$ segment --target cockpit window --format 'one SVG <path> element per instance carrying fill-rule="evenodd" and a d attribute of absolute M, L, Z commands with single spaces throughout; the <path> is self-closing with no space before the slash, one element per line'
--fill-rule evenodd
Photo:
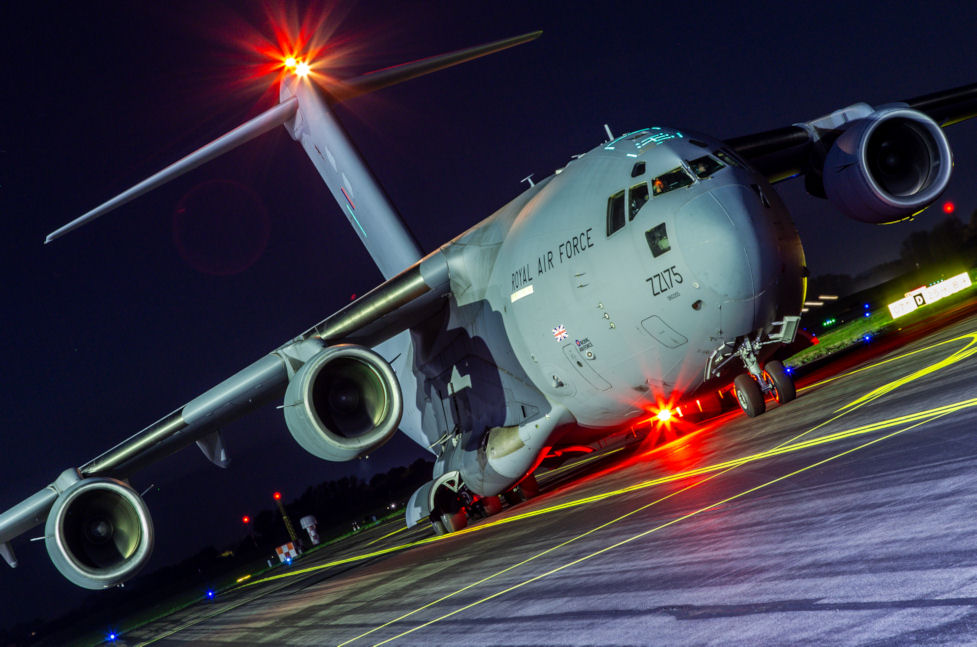
<path fill-rule="evenodd" d="M 653 194 L 657 196 L 675 189 L 688 186 L 694 183 L 694 180 L 683 167 L 679 167 L 655 178 L 652 183 L 653 189 Z"/>
<path fill-rule="evenodd" d="M 607 218 L 607 236 L 610 236 L 617 231 L 624 227 L 625 223 L 624 206 L 624 196 L 625 192 L 623 190 L 614 194 L 608 199 Z"/>
<path fill-rule="evenodd" d="M 689 162 L 694 173 L 701 179 L 708 178 L 726 166 L 710 156 L 703 156 Z"/>
<path fill-rule="evenodd" d="M 725 150 L 719 149 L 714 152 L 715 156 L 730 166 L 740 168 L 743 166 L 732 154 Z"/>
<path fill-rule="evenodd" d="M 629 206 L 628 221 L 633 220 L 638 212 L 649 199 L 648 183 L 642 181 L 642 183 L 631 187 L 629 190 Z"/>
<path fill-rule="evenodd" d="M 649 247 L 654 257 L 657 257 L 671 250 L 667 234 L 665 222 L 657 226 L 647 231 L 645 235 Z"/>

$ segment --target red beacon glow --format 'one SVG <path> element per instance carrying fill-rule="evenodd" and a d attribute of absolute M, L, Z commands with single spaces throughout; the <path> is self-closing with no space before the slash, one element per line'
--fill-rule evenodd
<path fill-rule="evenodd" d="M 953 201 L 946 201 L 943 206 L 943 211 L 947 214 L 952 214 L 955 210 L 955 205 Z"/>
<path fill-rule="evenodd" d="M 295 68 L 298 62 L 295 58 L 290 56 L 285 59 L 284 64 L 285 67 L 290 69 Z"/>
<path fill-rule="evenodd" d="M 664 408 L 659 411 L 656 415 L 657 420 L 661 423 L 666 423 L 670 421 L 672 417 L 672 413 L 668 408 Z"/>
<path fill-rule="evenodd" d="M 273 495 L 274 500 L 278 501 L 279 500 L 281 499 L 281 493 L 276 491 Z"/>
<path fill-rule="evenodd" d="M 251 520 L 250 516 L 246 515 L 242 517 L 242 522 L 245 524 L 249 524 Z"/>

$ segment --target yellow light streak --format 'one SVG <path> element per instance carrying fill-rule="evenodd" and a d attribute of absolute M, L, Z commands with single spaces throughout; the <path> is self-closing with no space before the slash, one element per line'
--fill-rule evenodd
<path fill-rule="evenodd" d="M 377 645 L 381 645 L 391 641 L 532 582 L 653 532 L 797 474 L 927 423 L 940 417 L 977 405 L 977 397 L 923 412 L 916 412 L 884 421 L 869 424 L 802 442 L 797 442 L 800 438 L 891 391 L 888 389 L 871 398 L 862 397 L 843 407 L 830 419 L 764 452 L 695 470 L 645 482 L 631 487 L 567 503 L 571 506 L 595 501 L 674 480 L 712 472 L 711 476 L 689 485 L 553 547 L 420 607 L 343 643 L 340 647 L 351 643 L 503 574 L 653 506 L 671 497 L 723 475 L 740 466 L 751 462 L 909 423 L 916 423 L 853 448 L 689 514 L 535 577 L 404 632 Z M 938 363 L 909 375 L 899 385 L 907 383 L 968 357 L 977 352 L 973 347 L 977 340 L 977 333 L 955 338 L 875 364 L 876 366 L 960 339 L 971 338 L 969 344 Z M 564 508 L 564 504 L 533 512 L 545 513 Z M 865 367 L 850 373 L 858 372 L 872 367 Z M 535 515 L 528 513 L 521 518 Z"/>
<path fill-rule="evenodd" d="M 649 480 L 633 485 L 494 520 L 450 534 L 425 538 L 410 542 L 283 573 L 244 584 L 242 588 L 369 559 L 440 541 L 447 541 L 469 534 L 526 519 L 603 501 L 612 498 L 637 491 L 694 477 L 701 476 L 810 448 L 882 430 L 908 422 L 920 421 L 924 423 L 930 419 L 977 406 L 977 397 L 923 411 L 865 425 L 799 443 L 782 444 L 770 449 L 750 455 Z"/>
<path fill-rule="evenodd" d="M 374 644 L 377 647 L 402 638 L 412 633 L 518 589 L 627 544 L 702 513 L 716 508 L 787 479 L 915 428 L 939 417 L 935 416 L 916 424 L 869 441 L 860 445 L 771 480 L 711 504 L 639 533 L 557 567 L 544 572 L 438 617 L 416 626 L 388 639 Z M 600 527 L 615 523 L 619 519 Z M 584 534 L 593 533 L 595 529 Z M 652 504 L 638 509 L 644 509 Z"/>
<path fill-rule="evenodd" d="M 579 460 L 548 471 L 536 477 L 538 481 L 544 481 L 562 472 L 579 467 L 592 461 L 606 457 L 623 450 L 626 447 L 619 447 L 608 451 L 593 454 Z"/>
<path fill-rule="evenodd" d="M 364 545 L 369 546 L 374 544 L 382 540 L 394 535 L 407 530 L 407 525 L 384 535 Z"/>
<path fill-rule="evenodd" d="M 465 534 L 530 518 L 597 502 L 643 489 L 699 476 L 706 477 L 627 513 L 622 516 L 557 545 L 386 623 L 344 643 L 346 645 L 418 612 L 541 557 L 621 520 L 722 475 L 742 465 L 903 425 L 910 425 L 870 441 L 668 522 L 499 592 L 402 634 L 385 642 L 389 641 L 467 609 L 651 533 L 843 456 L 923 425 L 935 419 L 977 406 L 977 397 L 852 428 L 801 442 L 801 438 L 891 391 L 887 390 L 869 399 L 876 390 L 844 406 L 830 419 L 768 450 L 703 467 L 649 480 L 630 486 L 499 519 L 447 535 L 426 538 L 331 562 L 292 571 L 245 584 L 237 589 L 376 557 L 439 541 L 451 540 Z M 969 340 L 968 344 L 943 360 L 911 374 L 911 379 L 901 379 L 900 386 L 977 354 L 977 332 L 946 340 L 827 379 L 806 388 L 818 386 L 958 341 Z M 574 464 L 551 471 L 548 475 L 606 456 L 624 448 L 618 448 L 600 455 L 586 458 Z"/>

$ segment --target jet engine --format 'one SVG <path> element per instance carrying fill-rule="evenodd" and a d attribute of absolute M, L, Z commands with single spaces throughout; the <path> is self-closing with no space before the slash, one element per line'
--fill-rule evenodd
<path fill-rule="evenodd" d="M 90 478 L 77 481 L 61 493 L 48 514 L 45 531 L 45 542 L 50 558 L 58 570 L 72 583 L 87 589 L 104 589 L 121 583 L 131 578 L 143 568 L 151 556 L 154 540 L 153 526 L 148 509 L 140 496 L 124 482 L 108 478 Z"/>
<path fill-rule="evenodd" d="M 332 461 L 346 461 L 364 455 L 386 442 L 397 430 L 403 411 L 403 401 L 400 386 L 392 367 L 374 351 L 357 345 L 337 345 L 326 348 L 314 356 L 297 371 L 288 384 L 284 404 L 285 419 L 292 436 L 305 450 L 318 457 Z"/>
<path fill-rule="evenodd" d="M 849 217 L 866 222 L 881 224 L 895 222 L 913 216 L 938 198 L 947 185 L 951 173 L 952 159 L 948 142 L 940 126 L 925 114 L 903 107 L 886 107 L 852 123 L 836 140 L 826 156 L 823 172 L 824 189 L 829 200 Z"/>

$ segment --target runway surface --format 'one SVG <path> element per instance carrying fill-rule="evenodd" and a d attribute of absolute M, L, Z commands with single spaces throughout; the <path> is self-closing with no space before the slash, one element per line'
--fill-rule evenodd
<path fill-rule="evenodd" d="M 321 550 L 265 581 L 257 581 L 122 637 L 126 645 L 885 645 L 977 644 L 977 317 L 970 316 L 840 374 L 804 386 L 796 400 L 752 420 L 737 412 L 724 415 L 667 445 L 618 452 L 542 479 L 542 495 L 449 537 L 433 537 L 428 529 L 402 530 L 390 523 L 339 547 Z"/>

